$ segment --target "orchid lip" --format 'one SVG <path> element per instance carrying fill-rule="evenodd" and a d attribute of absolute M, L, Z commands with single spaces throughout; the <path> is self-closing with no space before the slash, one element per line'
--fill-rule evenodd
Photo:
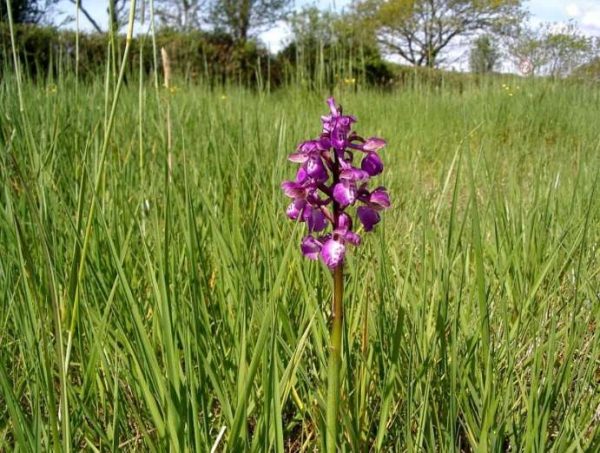
<path fill-rule="evenodd" d="M 333 189 L 333 198 L 343 207 L 347 206 L 351 204 L 355 201 L 356 197 L 356 188 L 354 184 L 346 180 L 336 183 Z"/>
<path fill-rule="evenodd" d="M 345 247 L 342 241 L 331 238 L 326 241 L 323 245 L 321 249 L 321 256 L 326 265 L 331 269 L 334 269 L 343 263 L 345 255 Z"/>
<path fill-rule="evenodd" d="M 292 201 L 286 210 L 286 213 L 291 220 L 302 219 L 304 208 L 306 204 L 306 200 L 299 200 L 295 199 L 297 200 Z"/>

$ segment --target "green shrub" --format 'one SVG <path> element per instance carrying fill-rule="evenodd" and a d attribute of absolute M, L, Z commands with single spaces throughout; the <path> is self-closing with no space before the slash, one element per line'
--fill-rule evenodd
<path fill-rule="evenodd" d="M 249 42 L 241 48 L 228 35 L 199 32 L 182 33 L 171 30 L 162 30 L 156 37 L 157 50 L 164 46 L 169 53 L 173 74 L 190 82 L 203 80 L 218 84 L 231 81 L 247 85 L 255 85 L 268 81 L 276 86 L 282 81 L 274 60 L 265 49 L 254 42 Z M 49 27 L 41 27 L 29 25 L 17 25 L 15 29 L 15 38 L 20 62 L 25 73 L 34 79 L 48 77 L 75 70 L 76 64 L 76 33 L 72 31 L 64 31 Z M 95 77 L 105 71 L 109 53 L 109 40 L 106 34 L 91 33 L 79 33 L 79 75 L 84 78 Z M 128 68 L 129 76 L 135 76 L 139 72 L 140 51 L 143 50 L 143 69 L 146 74 L 152 73 L 156 66 L 161 67 L 160 54 L 155 64 L 151 37 L 134 37 L 131 49 L 131 63 Z M 0 35 L 2 43 L 0 50 L 0 65 L 5 69 L 13 66 L 8 25 L 0 23 Z M 124 36 L 117 36 L 116 57 L 120 56 L 125 44 Z"/>

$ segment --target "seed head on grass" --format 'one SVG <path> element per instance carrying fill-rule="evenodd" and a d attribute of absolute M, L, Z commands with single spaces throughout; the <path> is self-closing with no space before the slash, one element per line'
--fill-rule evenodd
<path fill-rule="evenodd" d="M 383 171 L 383 163 L 378 152 L 387 144 L 383 139 L 375 137 L 365 139 L 355 133 L 351 127 L 357 120 L 353 115 L 343 115 L 341 106 L 337 106 L 333 98 L 327 100 L 331 114 L 320 117 L 324 128 L 319 138 L 302 142 L 294 153 L 289 155 L 289 161 L 301 164 L 293 181 L 284 181 L 281 186 L 285 194 L 293 199 L 286 211 L 290 219 L 306 223 L 309 233 L 302 239 L 301 248 L 304 257 L 315 260 L 320 257 L 331 270 L 343 263 L 346 251 L 346 244 L 360 245 L 361 238 L 353 229 L 352 208 L 356 207 L 355 213 L 366 232 L 371 231 L 380 220 L 379 212 L 391 206 L 389 196 L 385 188 L 381 186 L 369 191 L 369 180 Z M 360 157 L 360 167 L 354 165 L 356 154 Z M 329 226 L 331 231 L 327 232 Z"/>

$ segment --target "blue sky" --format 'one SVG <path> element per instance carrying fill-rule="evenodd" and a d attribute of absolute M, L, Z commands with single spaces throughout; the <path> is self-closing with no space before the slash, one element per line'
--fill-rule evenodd
<path fill-rule="evenodd" d="M 532 15 L 533 22 L 565 22 L 569 20 L 575 20 L 584 33 L 593 36 L 600 36 L 600 0 L 530 0 L 528 5 Z"/>
<path fill-rule="evenodd" d="M 576 21 L 582 31 L 586 34 L 592 36 L 600 36 L 600 0 L 529 0 L 525 4 L 531 15 L 530 21 L 535 25 L 544 22 L 566 23 L 570 20 Z M 261 39 L 272 51 L 276 51 L 290 39 L 289 32 L 285 25 L 281 24 L 274 29 L 260 35 Z M 100 25 L 106 27 L 107 19 L 106 9 L 108 1 L 104 0 L 81 0 Z M 331 0 L 317 3 L 328 9 L 340 9 L 349 4 L 351 0 Z M 61 0 L 55 10 L 74 16 L 75 6 L 67 0 Z M 83 29 L 91 30 L 91 26 L 82 15 L 80 19 Z M 312 3 L 300 0 L 300 4 L 310 4 Z"/>

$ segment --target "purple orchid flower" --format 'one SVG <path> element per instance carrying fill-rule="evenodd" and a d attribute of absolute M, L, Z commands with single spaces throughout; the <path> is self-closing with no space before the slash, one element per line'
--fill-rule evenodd
<path fill-rule="evenodd" d="M 308 227 L 308 235 L 304 237 L 301 243 L 301 251 L 306 258 L 316 260 L 320 258 L 332 270 L 343 264 L 347 244 L 359 246 L 362 238 L 352 229 L 353 223 L 349 211 L 354 210 L 358 219 L 366 232 L 372 231 L 381 218 L 379 212 L 390 207 L 390 200 L 386 189 L 380 186 L 369 192 L 368 185 L 370 178 L 382 173 L 384 165 L 378 153 L 386 144 L 385 140 L 375 137 L 364 139 L 352 131 L 352 126 L 357 120 L 355 116 L 343 115 L 341 106 L 337 106 L 332 97 L 327 100 L 330 111 L 329 115 L 320 117 L 324 128 L 319 138 L 301 143 L 295 152 L 289 155 L 289 161 L 301 164 L 294 181 L 284 181 L 281 186 L 285 194 L 293 200 L 286 211 L 288 217 L 293 220 L 306 223 Z M 353 166 L 354 156 L 358 152 L 362 156 L 359 167 Z M 331 225 L 331 233 L 323 232 Z M 324 233 L 318 236 L 313 233 Z"/>

